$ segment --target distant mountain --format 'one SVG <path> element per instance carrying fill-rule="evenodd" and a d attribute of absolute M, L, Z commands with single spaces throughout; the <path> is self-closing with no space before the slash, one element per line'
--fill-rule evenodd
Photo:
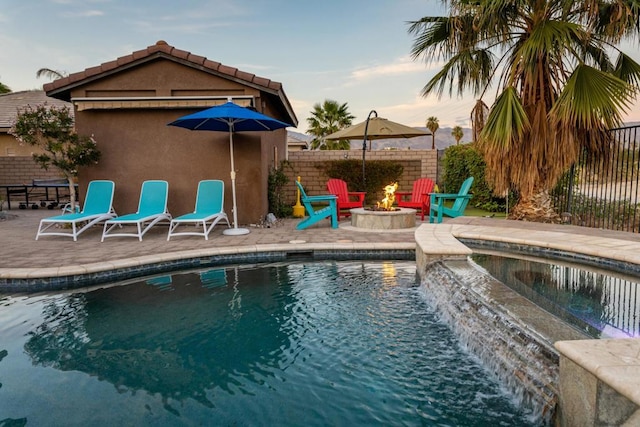
<path fill-rule="evenodd" d="M 298 132 L 295 131 L 287 130 L 287 134 L 288 138 L 290 138 L 294 140 L 301 141 L 311 142 L 313 140 L 313 136 Z"/>
<path fill-rule="evenodd" d="M 374 140 L 371 148 L 378 149 L 392 148 L 403 149 L 431 149 L 432 145 L 432 136 L 428 135 L 407 139 L 406 138 Z M 452 145 L 456 145 L 456 139 L 451 135 L 452 127 L 444 127 L 438 129 L 435 133 L 435 144 L 437 149 L 444 149 Z M 463 128 L 463 137 L 460 141 L 461 144 L 470 142 L 472 139 L 472 130 L 469 128 Z M 417 128 L 428 131 L 425 127 Z M 352 141 L 352 148 L 354 148 L 354 141 Z"/>
<path fill-rule="evenodd" d="M 406 138 L 374 140 L 371 148 L 379 150 L 387 148 L 408 149 L 406 148 L 417 149 L 431 149 L 432 143 L 432 136 L 423 136 L 407 139 Z M 455 138 L 451 135 L 452 127 L 444 127 L 437 129 L 435 137 L 436 149 L 444 149 L 452 145 L 456 145 Z M 292 131 L 288 131 L 289 137 L 295 140 L 304 141 L 310 143 L 313 137 L 303 133 Z M 467 143 L 472 141 L 472 129 L 468 128 L 463 128 L 463 137 L 459 143 Z M 362 145 L 362 141 L 351 140 L 351 149 L 361 149 Z M 639 126 L 640 122 L 626 122 L 623 127 Z M 428 130 L 424 127 L 417 129 Z"/>

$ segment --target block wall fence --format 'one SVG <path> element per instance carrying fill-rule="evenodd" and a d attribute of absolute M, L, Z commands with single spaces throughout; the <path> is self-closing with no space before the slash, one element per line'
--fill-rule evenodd
<path fill-rule="evenodd" d="M 326 182 L 329 178 L 320 167 L 323 162 L 336 160 L 353 159 L 362 160 L 362 150 L 314 150 L 312 151 L 300 151 L 290 152 L 288 156 L 289 166 L 283 170 L 289 179 L 289 183 L 285 189 L 285 200 L 292 205 L 295 204 L 297 194 L 294 181 L 299 176 L 308 195 L 327 194 Z M 366 152 L 366 161 L 381 160 L 395 161 L 403 165 L 403 173 L 398 183 L 399 187 L 398 191 L 411 191 L 414 180 L 421 177 L 427 177 L 436 181 L 437 171 L 437 150 L 375 150 Z M 60 178 L 60 174 L 54 167 L 46 171 L 36 164 L 31 156 L 13 156 L 11 157 L 0 157 L 0 184 L 26 184 L 31 183 L 33 179 L 51 179 Z M 349 189 L 354 192 L 359 189 Z"/>
<path fill-rule="evenodd" d="M 0 156 L 0 184 L 8 185 L 11 184 L 31 184 L 33 179 L 56 179 L 61 178 L 61 174 L 56 168 L 52 167 L 47 170 L 42 169 L 34 160 L 31 156 L 10 156 L 4 157 Z"/>
<path fill-rule="evenodd" d="M 295 204 L 297 195 L 294 181 L 299 176 L 308 195 L 327 194 L 326 183 L 329 178 L 320 167 L 323 162 L 350 159 L 362 160 L 362 150 L 314 150 L 310 151 L 300 151 L 290 152 L 288 156 L 289 166 L 283 170 L 289 179 L 289 185 L 286 186 L 285 197 L 288 203 Z M 403 167 L 403 173 L 398 183 L 398 191 L 411 192 L 414 180 L 425 176 L 436 181 L 437 172 L 437 150 L 375 150 L 366 152 L 365 161 L 384 160 L 401 163 Z M 349 191 L 359 191 L 350 187 Z M 383 193 L 382 188 L 379 193 Z"/>

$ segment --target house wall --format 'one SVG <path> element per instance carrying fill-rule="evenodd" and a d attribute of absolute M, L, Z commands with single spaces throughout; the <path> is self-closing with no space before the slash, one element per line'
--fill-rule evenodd
<path fill-rule="evenodd" d="M 0 157 L 15 156 L 28 156 L 30 157 L 32 153 L 36 151 L 35 147 L 25 144 L 21 145 L 19 141 L 12 135 L 5 133 L 0 132 Z"/>
<path fill-rule="evenodd" d="M 176 119 L 202 109 L 182 106 L 173 101 L 145 105 L 142 101 L 133 107 L 130 103 L 124 108 L 115 103 L 81 100 L 88 97 L 106 99 L 124 97 L 221 96 L 254 96 L 256 110 L 279 119 L 276 107 L 272 107 L 270 97 L 263 97 L 258 90 L 164 59 L 160 59 L 72 89 L 71 97 L 75 112 L 77 133 L 94 136 L 102 155 L 100 163 L 81 169 L 79 175 L 80 191 L 84 191 L 88 182 L 95 179 L 110 179 L 116 183 L 114 207 L 118 213 L 136 212 L 142 180 L 163 179 L 169 182 L 168 209 L 175 216 L 193 211 L 198 181 L 204 179 L 222 179 L 225 183 L 225 210 L 232 219 L 232 194 L 230 176 L 229 132 L 199 132 L 166 125 Z M 247 132 L 234 134 L 234 156 L 237 175 L 236 185 L 239 224 L 256 223 L 268 213 L 267 185 L 269 169 L 274 163 L 275 148 L 283 157 L 286 152 L 286 130 L 282 129 L 272 132 Z"/>

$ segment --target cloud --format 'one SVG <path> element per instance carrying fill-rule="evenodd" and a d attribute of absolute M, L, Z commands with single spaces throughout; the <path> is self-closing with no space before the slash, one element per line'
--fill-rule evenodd
<path fill-rule="evenodd" d="M 473 97 L 468 97 L 464 99 L 439 99 L 435 96 L 419 97 L 414 98 L 413 102 L 390 105 L 383 108 L 387 118 L 398 121 L 409 126 L 420 127 L 424 127 L 426 118 L 432 116 L 439 117 L 440 127 L 451 127 L 456 125 L 469 126 L 469 116 L 474 103 Z"/>
<path fill-rule="evenodd" d="M 99 10 L 85 10 L 87 11 L 71 12 L 67 12 L 62 15 L 65 17 L 73 18 L 82 17 L 89 17 L 104 16 L 105 14 L 103 11 Z"/>
<path fill-rule="evenodd" d="M 414 61 L 407 57 L 397 58 L 397 60 L 391 64 L 377 65 L 372 67 L 357 69 L 351 73 L 351 79 L 359 81 L 381 76 L 385 76 L 409 74 L 421 72 L 425 70 L 424 64 Z"/>

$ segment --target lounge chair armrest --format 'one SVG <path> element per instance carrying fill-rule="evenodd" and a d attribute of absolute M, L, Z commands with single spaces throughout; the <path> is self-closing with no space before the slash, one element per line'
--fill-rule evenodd
<path fill-rule="evenodd" d="M 413 193 L 411 192 L 397 192 L 397 190 L 394 194 L 396 198 L 400 201 L 401 201 L 406 197 L 411 197 Z"/>
<path fill-rule="evenodd" d="M 436 193 L 422 193 L 421 195 L 421 199 L 423 203 L 426 203 L 429 199 L 430 201 L 430 195 Z"/>
<path fill-rule="evenodd" d="M 462 198 L 470 198 L 473 196 L 469 194 L 465 195 L 461 195 L 456 193 L 449 193 L 447 194 L 443 193 L 431 193 L 431 196 L 435 198 L 443 199 Z"/>
<path fill-rule="evenodd" d="M 442 202 L 446 200 L 469 199 L 473 196 L 470 194 L 463 195 L 451 193 L 430 193 L 430 203 L 432 207 L 436 204 L 436 200 Z"/>
<path fill-rule="evenodd" d="M 328 201 L 337 200 L 337 196 L 333 195 L 318 195 L 316 196 L 308 196 L 307 195 L 306 200 L 311 202 L 316 201 Z"/>
<path fill-rule="evenodd" d="M 349 192 L 347 193 L 349 197 L 353 197 L 357 199 L 359 201 L 363 201 L 366 195 L 366 192 Z"/>

